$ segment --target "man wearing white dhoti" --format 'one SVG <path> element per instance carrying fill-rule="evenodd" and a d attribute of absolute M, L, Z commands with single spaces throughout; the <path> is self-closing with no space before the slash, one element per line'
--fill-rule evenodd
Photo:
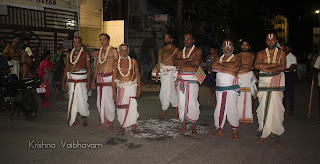
<path fill-rule="evenodd" d="M 114 129 L 113 128 L 113 124 L 115 113 L 115 107 L 113 99 L 112 80 L 112 74 L 114 67 L 114 61 L 118 60 L 118 55 L 117 50 L 109 45 L 110 40 L 110 36 L 106 33 L 102 33 L 99 37 L 100 38 L 100 42 L 102 46 L 99 51 L 98 57 L 92 82 L 92 89 L 95 89 L 97 85 L 97 107 L 100 114 L 99 117 L 99 124 L 100 124 L 99 128 L 106 127 L 110 130 Z"/>
<path fill-rule="evenodd" d="M 249 52 L 250 48 L 251 48 L 249 43 L 247 40 L 243 40 L 241 46 L 242 51 L 239 54 L 235 55 L 240 57 L 242 61 L 242 65 L 239 71 L 238 75 L 239 79 L 240 91 L 240 97 L 238 98 L 238 102 L 237 106 L 239 117 L 239 122 L 242 123 L 253 123 L 252 102 L 252 96 L 256 97 L 257 91 L 256 84 L 255 84 L 257 81 L 255 76 L 253 72 L 252 73 L 255 56 L 253 53 Z"/>
<path fill-rule="evenodd" d="M 283 146 L 280 141 L 279 136 L 283 134 L 285 129 L 283 128 L 284 112 L 285 110 L 282 103 L 283 97 L 283 91 L 285 88 L 285 77 L 283 72 L 286 68 L 286 56 L 284 52 L 276 47 L 277 39 L 276 33 L 270 31 L 267 35 L 266 40 L 267 48 L 258 52 L 256 61 L 255 62 L 255 69 L 260 70 L 259 77 L 258 95 L 259 102 L 259 106 L 257 110 L 257 115 L 259 126 L 257 133 L 260 138 L 254 143 L 260 143 L 264 141 L 268 136 L 272 136 L 274 138 L 277 145 L 279 147 Z"/>
<path fill-rule="evenodd" d="M 116 101 L 117 106 L 117 110 L 118 120 L 122 129 L 118 133 L 118 135 L 123 135 L 126 128 L 131 126 L 133 134 L 139 134 L 136 130 L 136 125 L 139 114 L 137 111 L 138 104 L 137 103 L 136 98 L 140 97 L 141 93 L 140 81 L 140 77 L 138 68 L 138 64 L 136 60 L 132 59 L 128 56 L 129 52 L 129 46 L 126 44 L 122 44 L 119 46 L 120 56 L 117 62 L 114 62 L 114 70 L 112 79 L 113 97 L 114 101 Z"/>
<path fill-rule="evenodd" d="M 173 62 L 174 65 L 179 67 L 179 71 L 177 79 L 178 90 L 179 108 L 178 106 L 179 113 L 179 117 L 182 123 L 182 127 L 177 133 L 187 132 L 186 121 L 193 123 L 192 130 L 192 135 L 197 135 L 196 127 L 196 123 L 199 118 L 200 112 L 198 98 L 199 89 L 199 85 L 195 74 L 199 66 L 202 59 L 202 50 L 194 46 L 194 39 L 192 34 L 186 33 L 184 36 L 184 44 L 185 46 L 183 50 L 179 52 Z"/>
<path fill-rule="evenodd" d="M 160 78 L 161 82 L 161 87 L 159 96 L 162 106 L 162 113 L 156 118 L 163 118 L 166 116 L 166 112 L 170 104 L 175 108 L 175 119 L 178 119 L 178 98 L 177 93 L 175 87 L 175 83 L 174 85 L 177 75 L 177 70 L 176 66 L 173 66 L 173 61 L 175 57 L 179 50 L 179 49 L 172 44 L 173 40 L 172 34 L 166 34 L 164 40 L 166 45 L 162 48 L 159 50 L 158 59 L 157 70 L 155 82 L 158 82 L 158 76 L 159 70 L 161 74 Z"/>
<path fill-rule="evenodd" d="M 237 105 L 239 117 L 239 122 L 242 123 L 253 123 L 252 103 L 252 95 L 255 99 L 258 91 L 255 83 L 257 82 L 256 78 L 253 72 L 251 70 L 250 72 L 242 73 L 239 72 L 238 77 L 239 77 L 240 85 L 240 95 L 238 99 L 238 103 Z"/>
<path fill-rule="evenodd" d="M 90 85 L 91 70 L 90 67 L 90 57 L 88 52 L 81 47 L 82 43 L 82 37 L 75 37 L 73 40 L 74 47 L 68 57 L 66 65 L 62 82 L 62 87 L 64 91 L 69 90 L 68 117 L 68 122 L 69 126 L 73 126 L 79 124 L 78 117 L 78 113 L 82 116 L 83 120 L 83 126 L 88 126 L 87 119 L 89 115 L 89 105 L 87 101 L 88 99 L 87 89 L 89 89 Z M 68 87 L 66 87 L 66 77 L 68 80 Z"/>
<path fill-rule="evenodd" d="M 14 39 L 12 44 L 8 44 L 5 48 L 3 52 L 3 57 L 9 57 L 12 59 L 7 62 L 10 67 L 11 65 L 10 72 L 11 70 L 11 74 L 16 74 L 19 79 L 20 62 L 22 55 L 26 52 L 21 51 L 19 47 L 20 41 L 20 36 L 16 35 L 15 37 L 14 35 Z"/>
<path fill-rule="evenodd" d="M 224 135 L 223 130 L 224 125 L 227 118 L 233 130 L 233 136 L 234 140 L 238 140 L 239 138 L 237 131 L 239 124 L 239 119 L 237 107 L 237 103 L 239 94 L 239 88 L 240 90 L 237 74 L 240 69 L 241 65 L 241 58 L 233 54 L 234 46 L 231 40 L 224 40 L 222 48 L 224 54 L 219 58 L 215 59 L 212 65 L 213 70 L 217 71 L 216 82 L 216 91 L 217 103 L 214 114 L 215 125 L 217 130 L 217 132 L 211 135 L 212 138 Z"/>

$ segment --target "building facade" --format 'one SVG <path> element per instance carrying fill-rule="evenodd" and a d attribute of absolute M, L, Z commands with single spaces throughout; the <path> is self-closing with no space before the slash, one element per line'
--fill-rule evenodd
<path fill-rule="evenodd" d="M 0 5 L 1 10 L 0 17 L 0 38 L 5 44 L 12 43 L 14 35 L 20 35 L 22 40 L 27 36 L 30 40 L 30 46 L 33 50 L 36 56 L 38 56 L 45 51 L 49 50 L 52 53 L 56 52 L 59 45 L 63 45 L 67 48 L 72 48 L 72 38 L 76 35 L 78 35 L 79 25 L 79 12 L 80 0 L 1 0 Z"/>
<path fill-rule="evenodd" d="M 278 40 L 281 45 L 282 45 L 287 42 L 288 42 L 289 35 L 288 37 L 289 32 L 288 23 L 288 19 L 285 17 L 281 15 L 279 15 L 275 16 L 275 17 L 271 19 L 271 25 L 274 30 L 276 30 L 278 36 Z"/>

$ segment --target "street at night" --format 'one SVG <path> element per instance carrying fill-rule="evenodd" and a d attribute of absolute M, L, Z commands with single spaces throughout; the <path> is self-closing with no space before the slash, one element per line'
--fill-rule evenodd
<path fill-rule="evenodd" d="M 297 164 L 319 164 L 320 159 L 320 0 L 301 1 L 277 0 L 244 0 L 238 1 L 222 0 L 29 0 L 0 0 L 0 163 L 55 164 L 73 163 L 148 164 Z"/>
<path fill-rule="evenodd" d="M 131 134 L 131 128 L 127 129 L 125 135 L 119 137 L 116 133 L 119 129 L 119 124 L 115 120 L 113 131 L 98 128 L 98 113 L 95 94 L 89 99 L 90 113 L 88 120 L 89 127 L 76 126 L 71 128 L 67 124 L 67 101 L 62 101 L 51 96 L 52 107 L 44 108 L 40 120 L 29 122 L 21 116 L 14 121 L 8 121 L 8 117 L 1 115 L 1 154 L 0 159 L 5 163 L 317 163 L 320 159 L 319 149 L 320 125 L 318 113 L 317 93 L 315 89 L 310 119 L 307 118 L 311 81 L 310 79 L 297 80 L 296 93 L 296 113 L 294 117 L 286 116 L 284 121 L 285 133 L 281 137 L 284 147 L 278 149 L 273 139 L 269 137 L 265 142 L 255 145 L 257 125 L 256 116 L 253 124 L 240 125 L 239 130 L 240 141 L 233 141 L 232 132 L 228 124 L 224 127 L 225 135 L 214 139 L 210 137 L 215 131 L 213 115 L 213 110 L 209 110 L 209 91 L 203 84 L 200 88 L 200 94 L 201 114 L 198 123 L 198 135 L 194 137 L 188 132 L 184 134 L 175 133 L 181 126 L 181 122 L 173 119 L 174 114 L 172 106 L 169 109 L 167 119 L 155 119 L 161 111 L 161 105 L 158 97 L 159 85 L 151 82 L 145 82 L 142 95 L 138 102 L 138 111 L 140 115 L 136 129 L 141 133 L 137 135 Z"/>

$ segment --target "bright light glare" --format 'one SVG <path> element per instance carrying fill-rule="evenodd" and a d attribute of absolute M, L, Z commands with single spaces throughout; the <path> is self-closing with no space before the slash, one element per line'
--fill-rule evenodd
<path fill-rule="evenodd" d="M 318 14 L 320 13 L 320 10 L 316 10 L 315 13 Z"/>

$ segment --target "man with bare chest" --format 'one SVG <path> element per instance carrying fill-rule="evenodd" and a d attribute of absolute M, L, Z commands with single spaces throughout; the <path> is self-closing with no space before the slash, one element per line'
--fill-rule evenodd
<path fill-rule="evenodd" d="M 120 56 L 118 60 L 114 62 L 114 69 L 112 78 L 113 98 L 117 105 L 117 110 L 118 120 L 120 124 L 121 128 L 117 135 L 123 135 L 126 128 L 131 126 L 133 134 L 138 134 L 135 127 L 139 116 L 137 109 L 138 106 L 136 98 L 140 97 L 141 93 L 141 87 L 139 71 L 138 64 L 136 60 L 130 58 L 129 53 L 129 47 L 126 43 L 119 45 Z"/>
<path fill-rule="evenodd" d="M 254 143 L 260 143 L 266 140 L 267 137 L 270 136 L 274 138 L 278 147 L 284 146 L 280 142 L 279 136 L 283 134 L 285 129 L 283 128 L 284 112 L 285 110 L 282 103 L 283 97 L 283 92 L 285 88 L 285 77 L 284 72 L 286 68 L 286 54 L 280 49 L 276 48 L 276 43 L 278 42 L 277 37 L 275 32 L 269 32 L 266 37 L 267 48 L 258 52 L 257 57 L 255 63 L 255 69 L 260 70 L 259 77 L 259 84 L 258 89 L 259 91 L 257 95 L 259 100 L 259 105 L 257 109 L 257 115 L 259 126 L 257 133 L 260 138 Z"/>
<path fill-rule="evenodd" d="M 177 93 L 176 91 L 174 82 L 176 81 L 177 73 L 177 67 L 173 65 L 173 61 L 175 57 L 179 50 L 179 49 L 172 44 L 173 40 L 171 34 L 166 34 L 165 37 L 165 47 L 161 48 L 159 51 L 158 57 L 157 72 L 155 81 L 158 82 L 158 76 L 159 70 L 161 73 L 161 87 L 159 96 L 162 106 L 162 108 L 163 112 L 156 118 L 163 118 L 166 116 L 166 112 L 168 108 L 170 103 L 175 109 L 175 119 L 178 119 L 178 100 Z"/>
<path fill-rule="evenodd" d="M 16 74 L 19 79 L 19 77 L 20 61 L 23 54 L 24 54 L 23 51 L 21 51 L 19 47 L 20 41 L 20 36 L 14 36 L 13 40 L 14 39 L 12 44 L 8 44 L 5 48 L 3 52 L 3 56 L 5 57 L 9 57 L 12 59 L 8 61 L 8 65 L 13 67 L 10 68 L 11 71 L 11 74 Z"/>
<path fill-rule="evenodd" d="M 86 90 L 90 88 L 90 79 L 91 75 L 90 62 L 90 57 L 88 52 L 81 47 L 82 43 L 82 37 L 75 37 L 73 40 L 73 45 L 74 47 L 71 52 L 67 59 L 67 61 L 62 82 L 62 87 L 64 91 L 68 91 L 69 95 L 68 112 L 68 124 L 71 126 L 77 125 L 79 123 L 78 116 L 78 112 L 82 116 L 83 120 L 83 126 L 87 126 L 87 118 L 89 115 L 89 105 L 87 101 L 88 99 L 88 91 Z M 66 78 L 69 84 L 66 86 Z"/>
<path fill-rule="evenodd" d="M 110 130 L 114 129 L 113 128 L 113 122 L 115 114 L 115 108 L 113 99 L 112 82 L 112 75 L 114 68 L 114 61 L 118 60 L 118 55 L 117 50 L 109 45 L 110 39 L 110 35 L 103 33 L 99 36 L 100 38 L 100 42 L 102 46 L 99 51 L 98 58 L 96 65 L 92 82 L 92 89 L 95 89 L 97 86 L 97 108 L 100 113 L 99 120 L 100 125 L 99 128 L 106 127 Z"/>
<path fill-rule="evenodd" d="M 238 83 L 238 79 L 237 74 L 240 69 L 241 65 L 241 58 L 233 54 L 234 50 L 234 43 L 230 40 L 224 40 L 222 48 L 224 54 L 220 58 L 216 58 L 212 65 L 213 70 L 217 71 L 216 80 L 216 90 L 217 104 L 214 112 L 214 116 L 215 124 L 217 131 L 216 133 L 212 134 L 212 138 L 219 136 L 224 136 L 223 130 L 222 130 L 227 119 L 233 130 L 233 139 L 238 141 L 239 137 L 237 131 L 239 124 L 239 119 L 238 115 L 237 104 L 239 93 L 240 87 Z"/>
<path fill-rule="evenodd" d="M 245 40 L 243 40 L 241 45 L 241 49 L 242 51 L 238 54 L 236 56 L 240 57 L 242 61 L 242 65 L 238 74 L 239 79 L 240 91 L 240 96 L 238 99 L 238 105 L 237 105 L 239 117 L 239 122 L 242 123 L 253 123 L 252 104 L 252 96 L 256 96 L 257 92 L 257 88 L 255 83 L 257 82 L 256 78 L 252 70 L 253 70 L 253 65 L 255 57 L 253 53 L 249 52 L 250 48 L 251 48 L 249 42 Z"/>
<path fill-rule="evenodd" d="M 182 128 L 176 133 L 182 133 L 187 131 L 186 122 L 187 120 L 193 124 L 192 129 L 192 135 L 197 135 L 196 127 L 196 123 L 199 118 L 200 112 L 198 99 L 199 89 L 199 84 L 195 74 L 199 66 L 202 59 L 202 49 L 195 47 L 194 42 L 195 41 L 191 33 L 186 33 L 184 36 L 184 44 L 185 46 L 183 50 L 179 52 L 173 62 L 175 66 L 179 67 L 177 78 L 179 104 L 178 108 L 179 112 L 179 117 L 182 123 Z"/>

